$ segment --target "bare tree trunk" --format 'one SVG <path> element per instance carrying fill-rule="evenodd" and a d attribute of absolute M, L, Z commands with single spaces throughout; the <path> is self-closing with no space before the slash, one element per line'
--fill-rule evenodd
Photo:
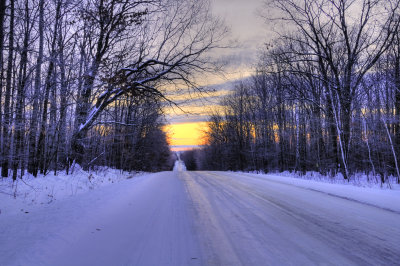
<path fill-rule="evenodd" d="M 78 127 L 73 136 L 71 141 L 72 157 L 77 162 L 81 164 L 85 167 L 85 162 L 84 158 L 85 150 L 83 141 L 85 137 L 88 130 L 81 130 L 81 128 L 85 123 L 88 116 L 91 104 L 90 99 L 91 98 L 94 81 L 98 71 L 99 63 L 95 59 L 92 63 L 90 68 L 86 72 L 81 93 L 78 98 L 77 106 L 76 111 L 76 119 L 75 123 L 79 126 Z"/>
<path fill-rule="evenodd" d="M 296 148 L 295 152 L 296 156 L 295 161 L 295 171 L 298 171 L 300 167 L 300 124 L 299 111 L 299 107 L 297 102 L 296 100 L 294 104 L 295 106 L 295 110 L 294 108 L 295 116 L 296 135 Z"/>
<path fill-rule="evenodd" d="M 96 50 L 90 64 L 83 77 L 83 82 L 77 102 L 75 120 L 75 131 L 72 137 L 71 143 L 72 155 L 73 160 L 81 164 L 85 167 L 84 163 L 85 155 L 84 157 L 85 150 L 83 140 L 85 137 L 88 130 L 82 130 L 88 116 L 91 105 L 91 99 L 94 82 L 99 70 L 100 63 L 105 53 L 109 48 L 109 44 L 106 35 L 106 31 L 113 31 L 113 29 L 108 28 L 104 25 L 104 21 L 99 21 L 100 25 L 95 25 L 99 27 L 99 33 L 96 45 Z M 99 15 L 101 20 L 102 16 L 101 12 L 103 12 L 105 8 L 103 0 L 100 0 L 99 5 Z M 112 27 L 110 23 L 107 27 Z"/>
<path fill-rule="evenodd" d="M 68 82 L 67 80 L 65 67 L 64 50 L 63 37 L 62 32 L 60 29 L 58 39 L 59 57 L 60 79 L 61 83 L 60 94 L 60 112 L 58 134 L 58 138 L 57 153 L 59 153 L 57 157 L 57 161 L 58 161 L 63 165 L 67 165 L 67 149 L 66 144 L 67 146 L 66 139 L 67 121 L 66 119 L 68 102 L 67 101 Z M 62 1 L 58 0 L 57 5 L 57 10 L 61 5 Z M 62 25 L 62 23 L 59 24 Z M 57 162 L 56 163 L 57 168 Z"/>
<path fill-rule="evenodd" d="M 400 174 L 398 165 L 397 160 L 397 158 L 393 143 L 388 127 L 386 122 L 382 117 L 382 123 L 383 123 L 386 130 L 386 131 L 389 141 L 391 148 L 392 154 L 394 159 L 396 171 L 397 177 L 397 183 L 400 184 Z"/>
<path fill-rule="evenodd" d="M 9 46 L 8 63 L 6 77 L 6 84 L 4 106 L 4 112 L 3 131 L 3 135 L 4 141 L 3 139 L 2 158 L 2 177 L 8 177 L 9 161 L 10 137 L 10 129 L 11 115 L 10 102 L 12 86 L 13 63 L 14 41 L 14 19 L 15 15 L 14 4 L 14 0 L 10 0 L 10 11 L 9 34 Z"/>
<path fill-rule="evenodd" d="M 343 165 L 341 166 L 342 172 L 344 179 L 349 180 L 349 174 L 348 167 L 347 163 L 348 163 L 345 152 L 345 144 L 342 138 L 342 132 L 339 111 L 342 111 L 340 105 L 338 106 L 335 105 L 332 90 L 333 89 L 329 88 L 329 93 L 331 101 L 334 116 L 335 120 L 335 123 L 337 131 L 339 144 L 341 154 L 342 162 Z M 337 104 L 340 104 L 339 100 Z"/>
<path fill-rule="evenodd" d="M 38 142 L 37 155 L 36 155 L 39 159 L 39 167 L 40 173 L 44 173 L 45 172 L 46 162 L 46 138 L 45 140 L 47 128 L 48 107 L 50 91 L 52 87 L 54 82 L 54 73 L 53 75 L 54 69 L 54 63 L 50 62 L 48 71 L 45 84 L 45 92 L 43 102 L 42 118 L 41 122 L 40 131 Z M 51 53 L 54 55 L 55 57 L 55 53 Z"/>
<path fill-rule="evenodd" d="M 44 24 L 44 0 L 40 0 L 39 5 L 39 48 L 35 72 L 35 79 L 33 100 L 32 115 L 30 126 L 29 137 L 29 145 L 28 168 L 28 172 L 36 177 L 38 172 L 38 161 L 36 155 L 36 148 L 37 132 L 39 105 L 39 98 L 41 82 L 41 69 L 43 60 Z"/>
<path fill-rule="evenodd" d="M 337 107 L 337 118 L 339 118 L 341 128 L 339 134 L 338 130 L 340 149 L 341 147 L 342 162 L 341 166 L 342 170 L 342 175 L 343 173 L 345 179 L 349 178 L 348 164 L 350 144 L 351 140 L 351 117 L 352 115 L 351 104 L 353 101 L 350 91 L 350 79 L 349 81 L 349 85 L 344 86 L 344 88 L 340 91 L 339 100 L 339 104 Z"/>
<path fill-rule="evenodd" d="M 277 94 L 278 108 L 277 106 L 278 111 L 277 115 L 278 119 L 279 135 L 279 171 L 282 172 L 285 170 L 286 166 L 284 157 L 285 146 L 285 142 L 286 142 L 284 134 L 285 128 L 285 118 L 286 120 L 285 110 L 283 90 L 283 86 L 281 84 L 281 76 L 280 69 L 278 69 L 277 78 L 278 78 L 277 83 L 278 81 L 277 88 Z"/>
<path fill-rule="evenodd" d="M 394 47 L 394 72 L 395 94 L 395 98 L 394 107 L 395 115 L 394 128 L 395 140 L 394 140 L 396 147 L 395 149 L 399 155 L 400 153 L 400 36 L 398 32 L 397 31 L 395 41 L 393 45 Z"/>
<path fill-rule="evenodd" d="M 0 0 L 0 102 L 2 102 L 3 83 L 4 67 L 4 60 L 3 56 L 4 44 L 4 22 L 6 7 L 6 0 Z M 2 150 L 3 146 L 3 133 L 1 129 L 2 121 L 3 117 L 2 108 L 0 105 L 0 163 L 2 159 L 1 156 L 3 154 Z"/>
<path fill-rule="evenodd" d="M 372 158 L 371 153 L 371 149 L 369 143 L 369 138 L 367 128 L 366 119 L 364 115 L 363 120 L 364 132 L 365 136 L 365 140 L 367 147 L 368 151 L 368 155 L 369 161 L 371 165 L 373 173 L 373 175 L 375 178 L 376 180 L 376 173 L 374 164 Z"/>
<path fill-rule="evenodd" d="M 38 142 L 36 153 L 36 157 L 39 159 L 38 166 L 41 173 L 44 173 L 46 165 L 46 150 L 45 152 L 46 145 L 45 141 L 46 133 L 47 121 L 47 117 L 49 98 L 51 88 L 54 86 L 55 59 L 57 56 L 56 46 L 58 33 L 58 26 L 60 18 L 60 10 L 61 9 L 57 8 L 56 13 L 56 19 L 53 32 L 53 37 L 51 45 L 50 60 L 47 72 L 45 83 L 45 91 L 43 100 L 42 117 Z"/>
<path fill-rule="evenodd" d="M 27 74 L 28 48 L 30 36 L 29 31 L 30 24 L 29 11 L 29 4 L 28 0 L 25 0 L 25 28 L 23 46 L 21 56 L 19 72 L 19 77 L 17 90 L 16 107 L 15 127 L 14 142 L 13 168 L 13 180 L 16 180 L 17 176 L 18 166 L 21 170 L 21 179 L 23 174 L 24 168 L 23 170 L 24 165 L 22 164 L 23 150 L 23 141 L 24 137 L 25 127 L 23 116 L 25 89 Z"/>
<path fill-rule="evenodd" d="M 56 139 L 58 135 L 56 131 L 58 127 L 57 122 L 57 102 L 56 104 L 57 90 L 56 81 L 57 73 L 54 73 L 54 80 L 52 88 L 50 92 L 50 115 L 49 119 L 48 138 L 48 142 L 46 154 L 44 162 L 45 162 L 44 167 L 44 173 L 47 173 L 48 168 L 52 168 L 55 169 L 55 167 L 56 159 L 55 161 L 56 151 L 57 147 L 54 147 L 58 144 Z"/>

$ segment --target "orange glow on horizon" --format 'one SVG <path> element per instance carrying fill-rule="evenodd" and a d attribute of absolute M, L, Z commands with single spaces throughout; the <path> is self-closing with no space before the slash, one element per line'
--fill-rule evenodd
<path fill-rule="evenodd" d="M 164 128 L 164 130 L 167 134 L 169 141 L 169 146 L 196 146 L 204 144 L 204 133 L 208 128 L 208 122 L 191 122 L 189 123 L 181 123 L 166 125 Z M 185 149 L 184 147 L 180 149 Z M 173 149 L 176 150 L 178 149 Z"/>

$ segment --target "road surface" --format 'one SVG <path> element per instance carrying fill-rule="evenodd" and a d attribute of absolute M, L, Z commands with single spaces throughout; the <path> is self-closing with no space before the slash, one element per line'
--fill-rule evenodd
<path fill-rule="evenodd" d="M 175 171 L 153 174 L 134 182 L 111 188 L 106 192 L 93 192 L 90 201 L 96 206 L 89 210 L 82 208 L 75 211 L 69 227 L 57 232 L 61 237 L 45 238 L 42 243 L 37 238 L 29 259 L 43 265 L 400 265 L 400 214 L 361 203 L 290 185 L 244 174 L 224 172 L 197 172 Z M 44 212 L 32 213 L 38 219 L 52 219 L 52 217 L 43 218 Z M 55 204 L 58 210 L 62 211 L 62 204 Z M 50 226 L 47 230 L 51 235 L 54 228 Z M 101 198 L 101 193 L 109 195 Z M 25 250 L 19 250 L 19 254 L 23 254 Z"/>

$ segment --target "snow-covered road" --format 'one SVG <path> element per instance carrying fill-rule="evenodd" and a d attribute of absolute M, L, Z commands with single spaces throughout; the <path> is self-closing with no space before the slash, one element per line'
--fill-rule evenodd
<path fill-rule="evenodd" d="M 182 172 L 181 176 L 194 204 L 197 216 L 196 223 L 201 232 L 203 254 L 206 264 L 229 265 L 400 265 L 400 214 L 384 210 L 352 201 L 282 183 L 241 174 L 210 172 Z"/>
<path fill-rule="evenodd" d="M 0 265 L 400 265 L 400 213 L 284 183 L 244 174 L 221 172 L 197 172 L 175 171 L 154 174 L 132 179 L 52 204 L 44 208 L 35 209 L 27 213 L 15 214 L 4 221 L 0 215 Z"/>

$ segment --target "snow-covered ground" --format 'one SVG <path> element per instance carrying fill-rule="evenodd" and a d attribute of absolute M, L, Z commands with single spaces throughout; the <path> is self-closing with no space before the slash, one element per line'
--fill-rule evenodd
<path fill-rule="evenodd" d="M 87 172 L 82 170 L 77 164 L 68 176 L 65 171 L 59 171 L 56 176 L 52 171 L 45 176 L 40 175 L 36 178 L 26 173 L 22 180 L 18 178 L 14 183 L 11 178 L 0 179 L 0 213 L 4 215 L 9 214 L 13 214 L 17 212 L 24 212 L 36 207 L 49 204 L 56 201 L 105 186 L 139 175 L 138 173 L 131 173 L 109 168 L 99 168 L 99 170 Z"/>
<path fill-rule="evenodd" d="M 397 265 L 400 259 L 400 190 L 394 189 L 337 184 L 273 175 L 265 175 L 225 172 L 186 172 L 184 164 L 178 160 L 172 172 L 135 175 L 110 169 L 97 172 L 87 173 L 78 169 L 71 175 L 46 176 L 34 179 L 28 177 L 11 187 L 11 180 L 3 179 L 0 184 L 0 265 Z"/>
<path fill-rule="evenodd" d="M 15 207 L 17 211 L 8 211 L 0 213 L 0 265 L 187 265 L 194 257 L 198 256 L 198 242 L 191 237 L 194 233 L 189 221 L 189 208 L 182 183 L 170 171 L 156 174 L 144 174 L 131 178 L 119 177 L 119 182 L 94 189 L 89 189 L 84 192 L 58 198 L 51 203 L 35 204 L 25 203 L 24 211 L 20 211 L 21 203 L 18 199 L 13 201 L 7 200 L 8 204 L 15 204 L 6 208 Z M 104 176 L 104 180 L 113 179 L 113 170 L 108 175 Z M 5 202 L 1 201 L 0 206 L 4 206 Z"/>
<path fill-rule="evenodd" d="M 255 174 L 241 173 L 240 175 L 234 174 L 238 178 L 245 176 L 243 175 L 259 178 L 264 178 L 270 181 L 282 183 L 304 188 L 311 190 L 316 191 L 334 196 L 341 197 L 350 200 L 357 201 L 400 213 L 400 185 L 394 182 L 389 185 L 385 184 L 382 185 L 376 182 L 366 180 L 365 176 L 356 180 L 349 182 L 342 179 L 334 179 L 325 177 L 309 175 L 303 176 L 294 176 L 287 173 L 279 174 Z"/>
<path fill-rule="evenodd" d="M 186 167 L 183 161 L 179 160 L 176 160 L 173 168 L 173 171 L 186 171 Z"/>

